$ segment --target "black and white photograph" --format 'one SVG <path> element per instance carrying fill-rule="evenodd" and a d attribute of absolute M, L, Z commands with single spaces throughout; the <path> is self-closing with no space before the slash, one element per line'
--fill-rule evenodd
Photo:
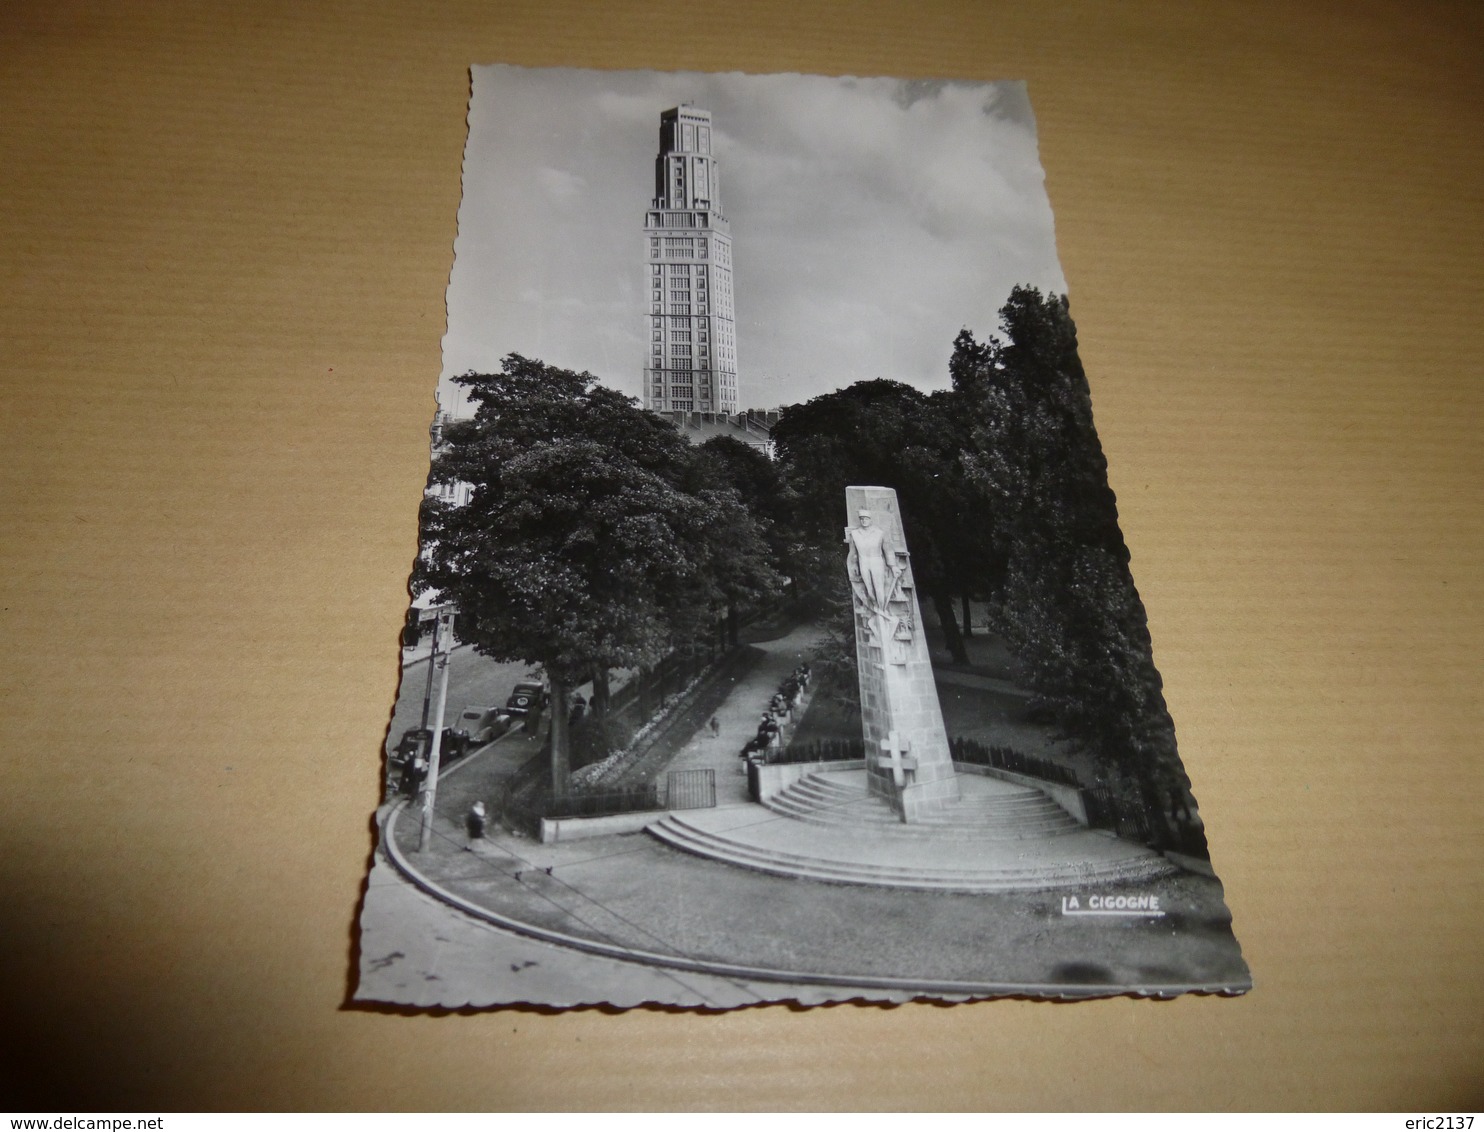
<path fill-rule="evenodd" d="M 382 752 L 367 751 L 367 773 L 383 776 L 376 848 L 360 914 L 356 1000 L 428 1009 L 509 1005 L 728 1008 L 757 1004 L 1240 994 L 1252 987 L 1210 853 L 1193 786 L 1183 768 L 1095 423 L 1024 83 L 523 68 L 474 66 L 442 374 L 428 374 L 431 458 L 400 639 L 401 681 Z"/>

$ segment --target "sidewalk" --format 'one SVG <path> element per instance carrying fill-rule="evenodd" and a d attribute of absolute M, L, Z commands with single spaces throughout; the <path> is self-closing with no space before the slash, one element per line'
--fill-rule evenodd
<path fill-rule="evenodd" d="M 779 639 L 749 646 L 767 654 L 764 658 L 737 681 L 723 704 L 714 713 L 720 729 L 714 737 L 705 720 L 664 769 L 674 771 L 712 768 L 716 773 L 717 805 L 725 805 L 748 801 L 747 779 L 740 753 L 744 745 L 756 735 L 759 720 L 780 684 L 798 665 L 806 660 L 821 631 L 817 625 L 805 623 Z M 801 713 L 797 711 L 785 727 L 785 737 Z"/>

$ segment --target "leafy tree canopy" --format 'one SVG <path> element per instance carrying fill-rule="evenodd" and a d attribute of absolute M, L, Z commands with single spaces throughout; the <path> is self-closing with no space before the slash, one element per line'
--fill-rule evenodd
<path fill-rule="evenodd" d="M 969 434 L 963 462 L 967 483 L 998 512 L 1005 570 L 994 606 L 995 622 L 1041 701 L 1051 707 L 1065 730 L 1105 757 L 1108 764 L 1152 791 L 1157 778 L 1180 777 L 1173 733 L 1153 663 L 1145 613 L 1132 580 L 1104 457 L 1093 424 L 1089 391 L 1065 298 L 1017 287 L 1001 312 L 1000 334 L 981 343 L 967 330 L 957 338 L 949 371 Z"/>
<path fill-rule="evenodd" d="M 1145 615 L 1132 580 L 1102 451 L 1094 429 L 1089 392 L 1065 298 L 1017 287 L 1000 313 L 999 333 L 981 341 L 968 329 L 957 337 L 950 365 L 951 390 L 928 395 L 895 381 L 869 380 L 785 410 L 773 433 L 779 466 L 793 501 L 798 570 L 817 606 L 849 633 L 848 600 L 841 591 L 840 532 L 845 523 L 844 487 L 872 483 L 896 489 L 919 588 L 937 609 L 949 649 L 963 660 L 949 595 L 988 599 L 995 630 L 1006 640 L 1026 683 L 1067 734 L 1101 757 L 1105 767 L 1152 793 L 1182 779 L 1174 753 L 1174 736 L 1152 659 Z"/>
<path fill-rule="evenodd" d="M 950 595 L 974 588 L 986 549 L 983 515 L 966 524 L 963 516 L 972 513 L 962 460 L 967 433 L 949 394 L 928 395 L 902 383 L 879 379 L 860 383 L 785 410 L 773 434 L 779 462 L 797 499 L 797 522 L 801 540 L 812 548 L 819 571 L 812 588 L 824 605 L 837 589 L 842 531 L 849 521 L 844 504 L 846 485 L 886 486 L 896 490 L 917 584 L 936 605 L 956 658 L 965 659 L 950 604 Z"/>
<path fill-rule="evenodd" d="M 708 479 L 695 451 L 669 422 L 644 411 L 631 399 L 599 385 L 593 375 L 563 370 L 512 353 L 496 374 L 468 374 L 458 379 L 478 407 L 473 420 L 448 425 L 432 471 L 433 481 L 469 483 L 471 497 L 462 507 L 428 499 L 423 512 L 423 540 L 430 550 L 418 579 L 456 604 L 462 615 L 460 633 L 488 656 L 542 665 L 558 680 L 578 683 L 593 668 L 650 665 L 670 650 L 699 636 L 728 600 L 759 596 L 777 582 L 755 523 L 733 488 Z"/>

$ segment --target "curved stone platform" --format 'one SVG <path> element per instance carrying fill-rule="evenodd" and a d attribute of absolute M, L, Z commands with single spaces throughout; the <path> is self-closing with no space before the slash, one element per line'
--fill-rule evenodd
<path fill-rule="evenodd" d="M 915 826 L 903 825 L 885 802 L 865 794 L 863 771 L 810 775 L 771 801 L 773 808 L 753 805 L 675 812 L 648 827 L 647 833 L 681 851 L 769 874 L 827 882 L 934 891 L 979 893 L 1025 891 L 1149 880 L 1179 871 L 1158 853 L 1107 834 L 1085 830 L 1035 789 L 963 775 L 964 797 Z"/>

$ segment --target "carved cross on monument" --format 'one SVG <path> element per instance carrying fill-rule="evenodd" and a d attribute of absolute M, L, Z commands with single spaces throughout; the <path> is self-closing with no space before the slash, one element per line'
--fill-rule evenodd
<path fill-rule="evenodd" d="M 911 742 L 901 739 L 897 731 L 889 731 L 888 737 L 880 743 L 882 753 L 877 760 L 878 768 L 891 771 L 895 785 L 900 788 L 906 784 L 905 771 L 917 769 L 918 762 L 910 753 Z"/>

